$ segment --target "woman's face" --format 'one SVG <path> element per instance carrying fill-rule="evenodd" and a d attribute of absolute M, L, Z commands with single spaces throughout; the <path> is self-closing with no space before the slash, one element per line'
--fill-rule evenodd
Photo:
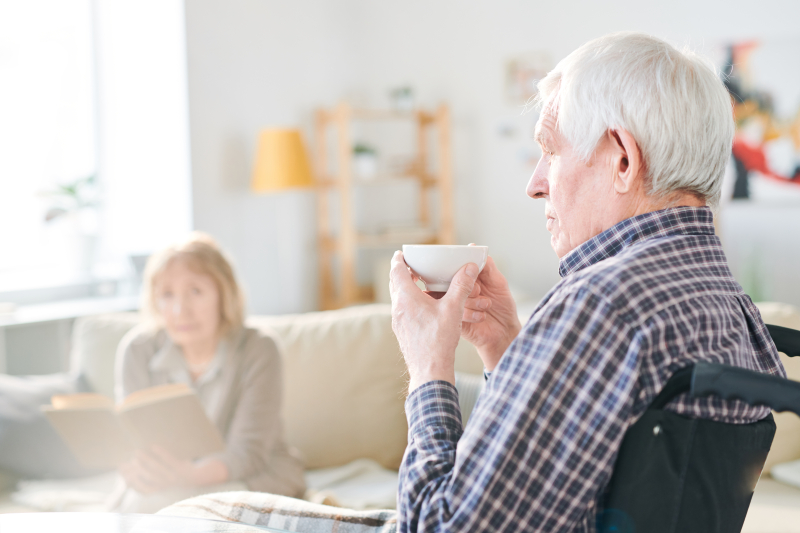
<path fill-rule="evenodd" d="M 167 331 L 174 343 L 180 346 L 214 340 L 218 334 L 221 315 L 220 294 L 215 282 L 209 275 L 199 273 L 189 268 L 185 261 L 177 260 L 171 262 L 163 272 L 157 276 L 154 287 L 156 304 Z"/>

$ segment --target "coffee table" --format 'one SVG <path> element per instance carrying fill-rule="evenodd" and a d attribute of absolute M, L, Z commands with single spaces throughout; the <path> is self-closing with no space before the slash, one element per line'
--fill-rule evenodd
<path fill-rule="evenodd" d="M 282 530 L 233 522 L 157 515 L 100 513 L 67 512 L 69 513 L 16 513 L 0 515 L 0 532 L 8 533 L 139 533 L 288 533 Z"/>

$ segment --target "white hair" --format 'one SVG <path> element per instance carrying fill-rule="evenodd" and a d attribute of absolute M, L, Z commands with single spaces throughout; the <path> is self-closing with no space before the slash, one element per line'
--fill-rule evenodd
<path fill-rule="evenodd" d="M 647 193 L 661 198 L 679 190 L 695 194 L 714 206 L 718 203 L 726 164 L 730 156 L 734 132 L 734 122 L 730 97 L 712 63 L 687 49 L 680 51 L 664 41 L 642 33 L 624 32 L 607 35 L 584 44 L 564 59 L 538 83 L 537 105 L 553 105 L 557 110 L 558 130 L 571 144 L 579 158 L 588 162 L 602 136 L 610 129 L 623 129 L 629 132 L 638 144 L 646 167 Z"/>

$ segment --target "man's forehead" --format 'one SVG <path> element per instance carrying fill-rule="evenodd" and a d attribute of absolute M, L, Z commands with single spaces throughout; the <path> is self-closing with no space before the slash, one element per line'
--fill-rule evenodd
<path fill-rule="evenodd" d="M 552 140 L 552 136 L 557 133 L 556 129 L 557 125 L 555 113 L 550 112 L 546 113 L 543 111 L 540 115 L 535 126 L 534 133 L 534 140 L 541 143 L 548 140 Z"/>
<path fill-rule="evenodd" d="M 559 90 L 555 90 L 544 102 L 542 108 L 541 115 L 548 115 L 555 119 L 557 114 L 559 105 Z"/>
<path fill-rule="evenodd" d="M 558 92 L 556 91 L 546 100 L 543 106 L 539 117 L 536 123 L 534 131 L 534 136 L 535 140 L 540 141 L 545 137 L 548 132 L 546 130 L 553 130 L 554 133 L 557 123 L 558 101 Z"/>

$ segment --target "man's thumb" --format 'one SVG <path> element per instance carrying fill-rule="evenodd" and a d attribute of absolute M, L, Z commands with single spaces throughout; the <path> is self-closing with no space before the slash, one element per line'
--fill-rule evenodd
<path fill-rule="evenodd" d="M 451 282 L 445 298 L 457 301 L 461 306 L 465 303 L 473 289 L 474 285 L 479 273 L 477 265 L 473 263 L 469 263 L 457 272 Z"/>

